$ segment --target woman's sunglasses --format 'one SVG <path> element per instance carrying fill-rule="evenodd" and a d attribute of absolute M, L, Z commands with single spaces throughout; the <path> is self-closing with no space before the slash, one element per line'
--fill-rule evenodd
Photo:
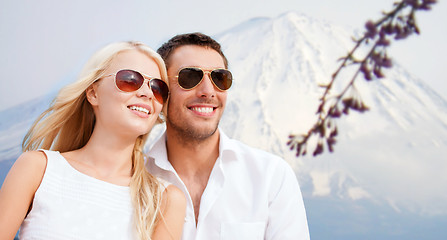
<path fill-rule="evenodd" d="M 116 74 L 111 74 L 104 77 L 108 77 L 114 75 L 115 77 L 115 85 L 118 90 L 125 92 L 131 92 L 139 90 L 142 87 L 146 80 L 148 81 L 148 85 L 152 92 L 155 98 L 159 103 L 164 104 L 167 100 L 169 93 L 169 89 L 166 83 L 160 79 L 151 77 L 146 75 L 146 79 L 142 74 L 138 72 L 133 70 L 126 69 L 118 71 Z"/>
<path fill-rule="evenodd" d="M 231 87 L 233 78 L 231 72 L 226 69 L 215 69 L 211 71 L 206 71 L 196 67 L 187 67 L 181 69 L 176 77 L 178 79 L 178 83 L 180 87 L 186 90 L 190 90 L 194 88 L 199 85 L 203 78 L 205 73 L 209 74 L 209 76 L 215 86 L 222 91 L 228 90 Z"/>

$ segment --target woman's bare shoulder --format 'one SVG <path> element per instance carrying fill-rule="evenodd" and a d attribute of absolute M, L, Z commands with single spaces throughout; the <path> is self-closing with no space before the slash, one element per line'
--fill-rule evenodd
<path fill-rule="evenodd" d="M 32 168 L 45 169 L 47 162 L 47 158 L 44 152 L 40 151 L 28 151 L 21 154 L 16 161 L 17 164 L 24 165 L 24 167 L 28 168 Z"/>
<path fill-rule="evenodd" d="M 28 151 L 21 154 L 16 161 L 11 169 L 10 173 L 15 175 L 19 175 L 24 179 L 22 180 L 38 183 L 42 180 L 46 168 L 47 162 L 47 158 L 44 152 L 40 151 Z"/>
<path fill-rule="evenodd" d="M 163 195 L 168 199 L 173 199 L 177 201 L 186 202 L 186 198 L 183 192 L 177 187 L 171 184 L 166 189 Z"/>

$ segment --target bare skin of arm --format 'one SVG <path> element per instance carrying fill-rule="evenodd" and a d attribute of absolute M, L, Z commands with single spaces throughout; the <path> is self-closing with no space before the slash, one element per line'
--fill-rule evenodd
<path fill-rule="evenodd" d="M 175 186 L 171 185 L 170 184 L 164 192 L 162 197 L 161 210 L 162 215 L 152 235 L 152 240 L 180 240 L 182 235 L 182 231 L 186 212 L 186 199 L 183 192 Z"/>
<path fill-rule="evenodd" d="M 0 240 L 13 239 L 24 219 L 31 205 L 34 195 L 42 180 L 46 167 L 47 160 L 44 152 L 34 151 L 22 153 L 12 167 L 4 181 L 0 193 Z"/>

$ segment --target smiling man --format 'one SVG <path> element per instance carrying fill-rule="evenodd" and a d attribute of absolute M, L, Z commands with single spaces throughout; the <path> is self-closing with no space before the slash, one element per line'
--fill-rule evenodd
<path fill-rule="evenodd" d="M 238 141 L 228 138 L 218 126 L 226 104 L 227 90 L 231 87 L 232 77 L 227 60 L 221 50 L 220 44 L 208 36 L 200 33 L 176 35 L 159 48 L 158 52 L 166 62 L 170 84 L 170 95 L 166 112 L 166 132 L 156 143 L 148 154 L 154 158 L 148 159 L 147 166 L 151 173 L 179 187 L 187 197 L 187 209 L 182 240 L 243 239 L 273 239 L 288 240 L 309 239 L 306 214 L 300 189 L 292 169 L 283 159 L 271 154 L 248 146 Z"/>

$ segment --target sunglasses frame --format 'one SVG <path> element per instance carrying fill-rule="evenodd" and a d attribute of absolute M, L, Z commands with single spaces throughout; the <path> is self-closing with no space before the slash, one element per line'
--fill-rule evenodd
<path fill-rule="evenodd" d="M 211 75 L 212 72 L 216 70 L 224 70 L 229 72 L 231 76 L 231 82 L 233 82 L 232 72 L 227 69 L 223 68 L 216 68 L 212 70 L 205 70 L 199 67 L 183 67 L 178 70 L 177 76 L 174 76 L 177 80 L 176 82 L 182 90 L 192 90 L 198 86 L 202 81 L 205 76 L 205 74 L 208 74 L 208 76 L 211 81 L 215 87 L 221 91 L 227 91 L 232 85 L 232 83 L 228 89 L 222 89 L 218 87 Z M 185 88 L 179 84 L 178 78 L 180 74 L 181 71 L 185 69 L 198 69 L 202 71 L 203 73 L 203 75 L 199 82 L 191 88 Z"/>
<path fill-rule="evenodd" d="M 166 102 L 169 97 L 169 89 L 167 84 L 162 79 L 155 77 L 150 76 L 143 73 L 141 73 L 135 70 L 129 69 L 122 69 L 120 70 L 119 70 L 115 73 L 104 76 L 98 79 L 107 78 L 105 77 L 115 76 L 114 80 L 114 84 L 117 90 L 124 93 L 129 93 L 137 91 L 141 89 L 146 83 L 147 81 L 150 90 L 152 91 L 152 95 L 153 94 L 156 101 L 163 105 L 164 103 L 159 101 L 155 96 L 155 94 L 152 89 L 150 82 L 155 79 L 165 83 L 166 86 L 168 90 L 166 100 L 163 101 Z M 143 78 L 143 82 L 139 88 L 130 92 L 122 90 L 118 87 L 117 82 L 116 75 L 121 71 L 131 71 L 140 74 Z"/>

